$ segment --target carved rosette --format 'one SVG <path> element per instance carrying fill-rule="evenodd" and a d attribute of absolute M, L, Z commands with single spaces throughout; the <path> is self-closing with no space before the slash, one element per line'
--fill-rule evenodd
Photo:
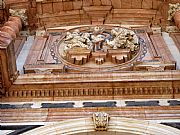
<path fill-rule="evenodd" d="M 107 131 L 109 122 L 109 118 L 111 118 L 108 116 L 110 115 L 104 112 L 98 112 L 93 114 L 93 118 L 94 126 L 96 131 Z"/>

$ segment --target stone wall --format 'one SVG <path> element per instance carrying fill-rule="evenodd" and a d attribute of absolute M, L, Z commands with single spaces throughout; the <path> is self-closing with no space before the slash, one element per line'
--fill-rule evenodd
<path fill-rule="evenodd" d="M 39 26 L 45 26 L 49 27 L 63 25 L 69 25 L 90 24 L 100 24 L 107 23 L 128 24 L 141 24 L 150 25 L 155 17 L 155 13 L 154 11 L 158 9 L 159 5 L 163 2 L 155 0 L 150 0 L 150 2 L 146 0 L 145 1 L 139 0 L 128 0 L 124 1 L 120 0 L 77 0 L 55 1 L 51 0 L 51 2 L 47 1 L 39 2 L 37 4 L 37 11 L 38 17 L 37 15 Z M 145 14 L 143 13 L 146 12 Z"/>
<path fill-rule="evenodd" d="M 156 25 L 160 25 L 164 26 L 167 24 L 166 17 L 167 19 L 168 3 L 175 3 L 179 0 L 120 0 L 6 0 L 6 10 L 8 13 L 9 9 L 27 9 L 28 23 L 30 29 L 35 29 L 41 27 L 48 27 L 65 26 L 69 25 L 92 24 L 105 24 L 109 23 L 124 24 L 146 25 L 147 26 Z"/>
<path fill-rule="evenodd" d="M 3 0 L 1 0 L 0 3 L 0 28 L 2 23 L 3 24 L 5 20 L 5 16 L 4 7 Z"/>

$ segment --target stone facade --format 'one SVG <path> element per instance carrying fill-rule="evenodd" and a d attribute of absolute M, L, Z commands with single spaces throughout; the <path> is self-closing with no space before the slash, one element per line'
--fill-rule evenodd
<path fill-rule="evenodd" d="M 80 0 L 52 1 L 54 0 L 48 1 L 44 0 L 38 1 L 32 0 L 34 1 L 23 0 L 25 1 L 19 1 L 7 0 L 5 2 L 8 8 L 15 10 L 20 9 L 27 9 L 28 23 L 31 29 L 34 29 L 38 27 L 48 27 L 73 25 L 86 24 L 107 24 L 112 23 L 121 24 L 125 24 L 153 25 L 151 24 L 160 25 L 165 25 L 166 21 L 166 16 L 163 16 L 167 10 L 168 3 L 174 3 L 177 1 L 172 1 L 165 2 L 158 0 L 149 0 L 151 1 L 143 0 L 144 1 L 138 0 L 134 1 L 130 0 L 126 1 L 120 0 L 95 0 Z M 68 20 L 71 19 L 71 21 Z"/>
<path fill-rule="evenodd" d="M 180 48 L 179 17 L 179 11 L 175 12 L 172 20 L 168 20 L 168 16 L 169 4 L 176 4 L 179 0 L 77 0 L 5 0 L 5 7 L 0 9 L 0 14 L 3 14 L 0 29 L 0 85 L 2 125 L 3 133 L 22 134 L 47 134 L 51 131 L 51 134 L 73 134 L 82 132 L 85 134 L 94 134 L 94 130 L 97 134 L 124 133 L 122 132 L 145 134 L 180 134 L 178 128 L 180 121 L 179 103 L 180 93 L 180 67 L 179 54 Z M 167 33 L 163 31 L 167 29 L 173 28 L 177 31 L 171 29 Z M 165 125 L 173 126 L 174 128 Z"/>

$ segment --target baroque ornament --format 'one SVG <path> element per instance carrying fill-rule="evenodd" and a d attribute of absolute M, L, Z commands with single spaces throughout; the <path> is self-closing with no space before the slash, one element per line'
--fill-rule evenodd
<path fill-rule="evenodd" d="M 110 117 L 108 116 L 110 115 L 104 112 L 98 112 L 93 114 L 93 118 L 94 126 L 96 131 L 107 131 Z"/>
<path fill-rule="evenodd" d="M 73 69 L 74 70 L 84 70 L 90 71 L 92 68 L 93 72 L 101 69 L 101 71 L 110 71 L 114 70 L 113 67 L 120 69 L 119 66 L 123 65 L 123 66 L 127 65 L 131 62 L 136 60 L 139 55 L 141 49 L 143 49 L 140 44 L 141 44 L 139 38 L 133 30 L 125 28 L 120 27 L 110 26 L 102 25 L 104 26 L 87 26 L 71 29 L 66 32 L 58 39 L 54 42 L 51 48 L 51 54 L 53 58 L 58 63 L 63 63 L 69 70 Z"/>

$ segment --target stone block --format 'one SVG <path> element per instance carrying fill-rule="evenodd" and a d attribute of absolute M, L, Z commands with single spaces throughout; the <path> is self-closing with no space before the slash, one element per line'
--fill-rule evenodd
<path fill-rule="evenodd" d="M 132 2 L 131 4 L 131 0 L 124 0 L 126 1 L 122 0 L 121 5 L 122 3 L 122 8 L 128 9 L 126 8 L 131 8 Z"/>
<path fill-rule="evenodd" d="M 91 0 L 83 0 L 83 6 L 89 6 L 93 5 L 93 1 Z"/>
<path fill-rule="evenodd" d="M 42 3 L 43 14 L 46 13 L 53 13 L 52 3 L 44 3 L 43 5 Z"/>
<path fill-rule="evenodd" d="M 101 4 L 101 0 L 93 0 L 93 5 L 96 6 L 100 6 Z"/>
<path fill-rule="evenodd" d="M 142 0 L 132 0 L 132 8 L 142 8 Z"/>
<path fill-rule="evenodd" d="M 73 2 L 71 1 L 66 1 L 68 2 L 63 2 L 63 8 L 65 11 L 72 10 L 73 10 Z"/>
<path fill-rule="evenodd" d="M 30 13 L 29 19 L 35 19 L 36 17 L 37 9 L 35 8 L 30 8 L 29 15 Z"/>
<path fill-rule="evenodd" d="M 142 8 L 147 9 L 152 9 L 153 7 L 153 1 L 151 0 L 143 0 L 142 3 Z"/>
<path fill-rule="evenodd" d="M 153 0 L 153 5 L 152 3 L 153 9 L 158 9 L 160 5 L 162 2 L 163 1 L 157 0 Z"/>
<path fill-rule="evenodd" d="M 53 4 L 53 12 L 56 13 L 60 13 L 58 12 L 63 11 L 63 3 L 61 2 L 56 2 L 54 3 Z"/>
<path fill-rule="evenodd" d="M 113 8 L 121 8 L 121 0 L 111 0 Z"/>
<path fill-rule="evenodd" d="M 73 7 L 75 10 L 79 10 L 82 9 L 83 2 L 80 0 L 75 0 L 77 1 L 73 1 Z"/>
<path fill-rule="evenodd" d="M 111 0 L 101 0 L 102 5 L 112 5 Z"/>

